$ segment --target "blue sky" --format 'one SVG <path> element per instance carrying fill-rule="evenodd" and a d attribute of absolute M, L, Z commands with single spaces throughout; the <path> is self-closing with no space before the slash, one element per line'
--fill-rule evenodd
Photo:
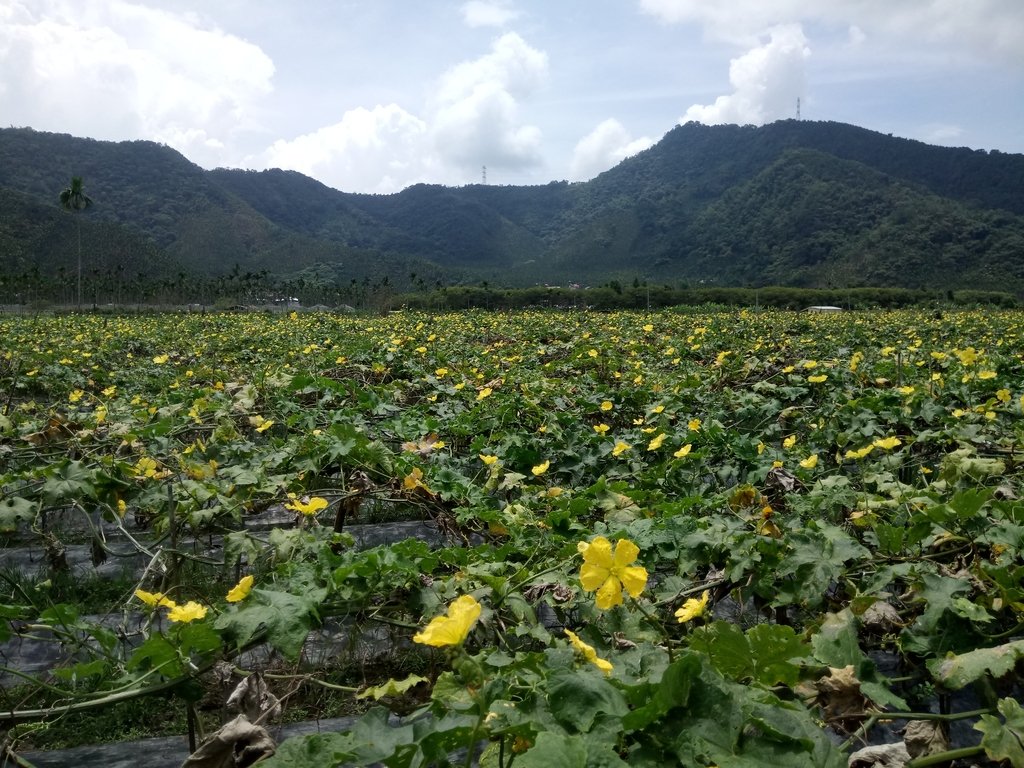
<path fill-rule="evenodd" d="M 836 120 L 937 144 L 1024 153 L 1024 2 L 1013 0 L 403 0 L 0 0 L 0 123 L 108 140 L 148 139 L 168 144 L 202 167 L 292 168 L 341 190 L 389 193 L 419 182 L 455 185 L 479 182 L 484 164 L 491 184 L 530 184 L 587 179 L 653 143 L 680 121 L 762 123 L 795 116 L 798 97 L 803 119 Z"/>

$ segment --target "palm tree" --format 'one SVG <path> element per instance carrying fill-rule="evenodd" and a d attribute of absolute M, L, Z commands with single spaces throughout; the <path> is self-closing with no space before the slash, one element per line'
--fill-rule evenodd
<path fill-rule="evenodd" d="M 60 204 L 67 210 L 78 214 L 92 205 L 93 201 L 84 191 L 83 181 L 81 177 L 72 177 L 70 186 L 64 189 L 59 196 Z M 77 219 L 78 249 L 77 280 L 77 307 L 80 312 L 82 301 L 82 265 L 81 242 L 81 218 Z"/>

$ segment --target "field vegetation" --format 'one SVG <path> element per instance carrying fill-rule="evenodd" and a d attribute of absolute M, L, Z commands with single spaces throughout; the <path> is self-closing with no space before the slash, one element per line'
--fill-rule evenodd
<path fill-rule="evenodd" d="M 1024 766 L 1018 662 L 1024 651 L 1024 505 L 1019 467 L 1024 426 L 1024 315 L 1015 311 L 873 311 L 815 314 L 762 309 L 713 312 L 640 311 L 396 312 L 382 316 L 307 314 L 76 315 L 0 317 L 0 526 L 10 548 L 34 541 L 46 554 L 47 571 L 32 579 L 4 578 L 0 640 L 52 639 L 63 660 L 45 675 L 19 673 L 19 686 L 1 693 L 10 749 L 53 722 L 153 695 L 193 717 L 217 674 L 235 682 L 259 673 L 284 706 L 310 688 L 348 695 L 366 711 L 349 731 L 285 740 L 266 766 L 441 764 L 460 747 L 487 766 L 840 766 L 886 723 L 910 724 L 903 743 L 916 768 L 962 759 Z M 97 561 L 131 550 L 146 555 L 142 576 L 113 593 L 69 586 L 60 551 L 75 541 L 91 543 Z M 315 660 L 309 638 L 330 621 L 373 636 L 385 655 L 342 679 L 360 648 Z M 350 531 L 368 519 L 419 520 L 434 537 L 360 549 Z M 289 524 L 263 532 L 244 525 L 260 512 L 285 509 Z"/>

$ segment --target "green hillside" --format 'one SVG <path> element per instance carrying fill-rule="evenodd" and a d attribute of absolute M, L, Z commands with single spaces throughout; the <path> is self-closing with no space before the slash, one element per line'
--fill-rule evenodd
<path fill-rule="evenodd" d="M 71 268 L 71 217 L 60 210 L 55 198 L 72 175 L 82 176 L 96 205 L 83 215 L 83 247 L 97 270 L 118 270 L 156 281 L 191 279 L 216 286 L 247 284 L 246 295 L 315 289 L 325 300 L 343 301 L 346 292 L 388 291 L 485 282 L 505 286 L 633 280 L 724 286 L 888 287 L 1001 289 L 1024 294 L 1024 155 L 932 146 L 843 124 L 786 120 L 759 127 L 678 125 L 653 146 L 586 183 L 555 182 L 536 186 L 414 186 L 392 195 L 353 194 L 335 190 L 294 171 L 202 170 L 172 149 L 149 142 L 103 142 L 23 129 L 0 129 L 0 272 L 9 286 L 28 273 L 48 277 Z"/>

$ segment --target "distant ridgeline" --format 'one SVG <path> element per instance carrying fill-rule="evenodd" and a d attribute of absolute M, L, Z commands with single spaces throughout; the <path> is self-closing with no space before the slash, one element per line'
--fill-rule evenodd
<path fill-rule="evenodd" d="M 150 142 L 104 142 L 25 129 L 0 129 L 0 304 L 73 301 L 77 284 L 78 224 L 81 228 L 83 297 L 91 304 L 151 302 L 258 305 L 295 299 L 303 303 L 383 307 L 414 292 L 433 302 L 444 288 L 450 301 L 459 285 L 494 290 L 549 285 L 604 287 L 602 296 L 624 295 L 621 286 L 655 286 L 658 291 L 781 286 L 848 292 L 863 287 L 899 288 L 942 297 L 955 290 L 998 291 L 1024 296 L 1024 155 L 932 146 L 839 123 L 785 120 L 760 127 L 679 125 L 657 144 L 586 183 L 554 182 L 540 186 L 416 185 L 392 196 L 342 193 L 294 171 L 203 170 L 170 148 Z M 72 176 L 81 176 L 94 205 L 85 212 L 67 213 L 57 201 Z"/>

